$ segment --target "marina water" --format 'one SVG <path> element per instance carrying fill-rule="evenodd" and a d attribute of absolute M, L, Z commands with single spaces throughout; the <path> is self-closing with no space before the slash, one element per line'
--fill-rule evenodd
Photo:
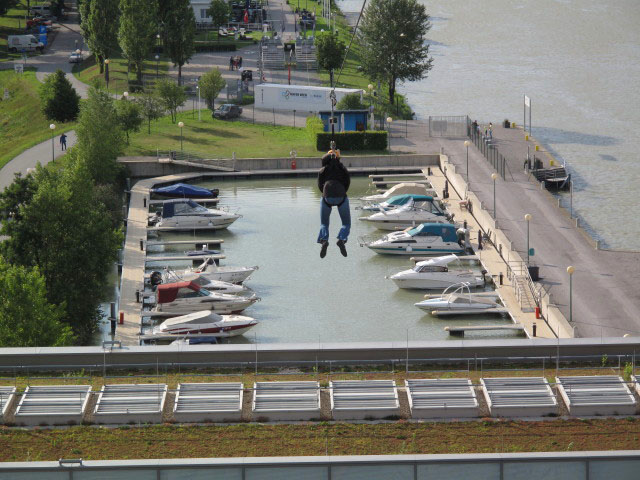
<path fill-rule="evenodd" d="M 522 126 L 523 120 L 523 93 L 532 99 L 533 135 L 561 161 L 567 161 L 574 183 L 574 208 L 592 233 L 607 247 L 640 250 L 640 217 L 630 214 L 638 203 L 637 194 L 640 190 L 640 164 L 637 159 L 640 146 L 640 28 L 640 3 L 634 0 L 496 0 L 489 2 L 470 2 L 463 0 L 421 0 L 432 17 L 432 28 L 427 37 L 435 65 L 426 80 L 404 84 L 399 90 L 404 93 L 419 119 L 425 119 L 430 115 L 468 115 L 482 123 L 500 123 L 506 118 Z M 344 13 L 358 11 L 363 3 L 358 0 L 337 0 Z"/>

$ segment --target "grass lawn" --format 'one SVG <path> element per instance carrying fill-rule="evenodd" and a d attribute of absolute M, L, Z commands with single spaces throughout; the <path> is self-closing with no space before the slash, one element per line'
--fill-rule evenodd
<path fill-rule="evenodd" d="M 109 71 L 109 92 L 121 94 L 129 89 L 128 84 L 128 80 L 136 80 L 136 75 L 135 71 L 127 72 L 127 60 L 119 57 L 110 58 Z M 104 74 L 100 73 L 99 65 L 96 62 L 95 57 L 92 55 L 84 59 L 82 63 L 74 66 L 73 71 L 74 76 L 85 83 L 90 84 L 95 80 L 104 81 Z M 144 62 L 143 75 L 147 76 L 147 81 L 151 82 L 151 88 L 155 82 L 156 74 L 156 60 L 147 60 Z M 161 57 L 158 63 L 158 72 L 161 77 L 168 72 L 170 63 L 167 58 Z"/>
<path fill-rule="evenodd" d="M 312 455 L 361 455 L 541 452 L 605 450 L 632 450 L 640 448 L 640 422 L 634 418 L 620 419 L 607 419 L 536 421 L 484 421 L 425 423 L 410 423 L 403 421 L 378 424 L 363 424 L 327 423 L 282 425 L 240 424 L 225 426 L 180 426 L 164 425 L 145 428 L 125 427 L 115 428 L 73 427 L 66 429 L 0 430 L 0 441 L 3 445 L 0 455 L 0 461 L 40 461 L 82 457 L 88 460 L 183 458 L 278 456 L 285 452 L 291 456 Z"/>
<path fill-rule="evenodd" d="M 10 91 L 10 99 L 0 101 L 0 168 L 17 155 L 29 148 L 41 142 L 51 138 L 50 123 L 41 112 L 38 91 L 39 81 L 35 78 L 35 70 L 26 70 L 23 75 L 16 74 L 11 71 L 0 71 L 0 93 L 6 88 Z M 55 122 L 56 126 L 55 134 L 58 135 L 75 127 L 75 123 L 60 123 Z"/>
<path fill-rule="evenodd" d="M 238 158 L 260 158 L 287 157 L 292 149 L 297 150 L 299 156 L 316 156 L 315 142 L 312 142 L 304 128 L 264 125 L 238 121 L 226 121 L 212 119 L 210 110 L 202 110 L 201 121 L 197 121 L 197 111 L 194 119 L 191 112 L 178 113 L 178 121 L 183 121 L 185 125 L 183 129 L 183 151 L 204 158 L 231 158 L 234 151 Z M 180 128 L 171 122 L 170 117 L 164 117 L 151 125 L 151 135 L 147 134 L 146 124 L 142 126 L 141 131 L 131 136 L 130 144 L 126 151 L 125 155 L 156 155 L 157 150 L 163 151 L 180 150 Z"/>
<path fill-rule="evenodd" d="M 254 43 L 253 39 L 259 40 L 262 36 L 262 32 L 252 32 L 245 34 L 251 38 L 251 40 L 235 40 L 233 36 L 221 37 L 218 40 L 218 32 L 211 30 L 206 31 L 201 31 L 197 32 L 195 39 L 196 42 L 215 42 L 221 45 L 235 44 L 238 49 L 249 45 L 253 45 Z"/>
<path fill-rule="evenodd" d="M 21 53 L 9 53 L 7 50 L 7 36 L 25 34 L 25 23 L 26 7 L 19 6 L 18 8 L 10 9 L 5 16 L 0 16 L 0 62 L 5 61 L 13 61 L 21 58 Z M 29 56 L 40 55 L 36 52 L 29 52 Z"/>

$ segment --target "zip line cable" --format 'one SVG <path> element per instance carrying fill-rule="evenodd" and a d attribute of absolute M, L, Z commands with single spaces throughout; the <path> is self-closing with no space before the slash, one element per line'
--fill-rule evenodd
<path fill-rule="evenodd" d="M 350 41 L 344 56 L 340 70 L 337 78 L 334 84 L 337 84 L 343 70 L 348 55 L 354 39 L 356 35 L 360 21 L 363 15 L 366 6 L 367 0 L 364 0 L 355 27 Z"/>

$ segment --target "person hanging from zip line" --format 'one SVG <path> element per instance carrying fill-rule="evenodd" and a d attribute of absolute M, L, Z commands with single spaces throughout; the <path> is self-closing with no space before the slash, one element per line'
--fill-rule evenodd
<path fill-rule="evenodd" d="M 331 149 L 322 158 L 322 167 L 318 175 L 318 187 L 322 194 L 320 216 L 321 214 L 321 226 L 317 241 L 321 246 L 320 255 L 323 259 L 326 255 L 328 246 L 330 215 L 333 207 L 337 207 L 342 224 L 337 237 L 337 244 L 343 257 L 347 257 L 346 243 L 350 232 L 351 222 L 349 203 L 347 194 L 350 184 L 350 176 L 348 170 L 340 161 L 340 151 L 335 148 L 335 142 L 331 142 Z"/>

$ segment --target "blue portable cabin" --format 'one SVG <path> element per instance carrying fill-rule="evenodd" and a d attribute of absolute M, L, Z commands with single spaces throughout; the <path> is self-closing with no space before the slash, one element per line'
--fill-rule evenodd
<path fill-rule="evenodd" d="M 334 110 L 334 117 L 336 120 L 335 132 L 348 131 L 367 131 L 369 111 L 367 110 Z M 331 125 L 329 120 L 331 116 L 331 111 L 320 111 L 319 115 L 324 125 L 324 132 L 331 132 Z"/>
<path fill-rule="evenodd" d="M 417 236 L 440 236 L 444 242 L 458 242 L 457 231 L 457 227 L 452 224 L 428 223 L 423 223 L 410 230 L 408 232 L 412 237 Z"/>

